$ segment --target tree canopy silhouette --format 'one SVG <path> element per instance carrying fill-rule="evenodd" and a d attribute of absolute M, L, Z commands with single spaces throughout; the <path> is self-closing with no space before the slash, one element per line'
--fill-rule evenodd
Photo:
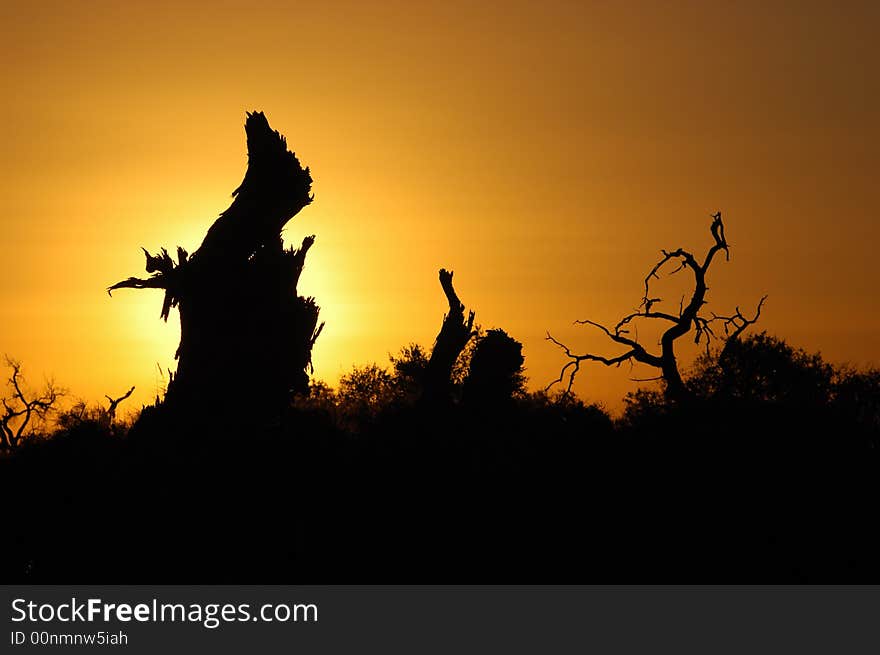
<path fill-rule="evenodd" d="M 468 375 L 464 382 L 463 399 L 470 404 L 479 404 L 493 408 L 517 395 L 525 392 L 524 359 L 522 352 L 522 344 L 508 335 L 503 329 L 491 329 L 478 340 L 469 364 Z"/>

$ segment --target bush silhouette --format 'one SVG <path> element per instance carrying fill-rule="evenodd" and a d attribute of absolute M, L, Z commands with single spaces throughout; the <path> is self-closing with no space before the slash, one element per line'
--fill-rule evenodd
<path fill-rule="evenodd" d="M 492 329 L 477 340 L 470 361 L 467 377 L 464 382 L 463 395 L 464 401 L 472 405 L 494 405 L 511 399 L 525 390 L 524 361 L 522 354 L 522 344 L 511 337 L 504 330 Z"/>
<path fill-rule="evenodd" d="M 720 351 L 699 357 L 688 380 L 690 387 L 702 397 L 724 397 L 750 401 L 818 405 L 828 404 L 833 394 L 834 369 L 817 353 L 811 354 L 801 349 L 791 347 L 785 340 L 762 332 L 729 341 Z"/>

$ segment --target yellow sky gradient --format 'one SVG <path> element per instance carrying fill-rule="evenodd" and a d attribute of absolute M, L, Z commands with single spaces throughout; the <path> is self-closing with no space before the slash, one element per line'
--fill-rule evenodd
<path fill-rule="evenodd" d="M 152 401 L 161 382 L 156 366 L 173 367 L 178 322 L 160 323 L 161 292 L 121 291 L 109 299 L 105 287 L 144 270 L 140 246 L 196 249 L 206 229 L 227 205 L 245 170 L 244 111 L 262 109 L 314 175 L 315 202 L 289 223 L 284 236 L 292 243 L 316 233 L 299 292 L 317 297 L 327 325 L 314 351 L 316 377 L 333 382 L 354 364 L 382 361 L 410 341 L 431 346 L 446 305 L 435 274 L 440 267 L 453 268 L 459 295 L 484 328 L 501 327 L 522 342 L 532 387 L 545 386 L 565 361 L 544 336 L 547 330 L 576 349 L 618 353 L 597 331 L 571 325 L 579 317 L 610 323 L 639 304 L 642 279 L 662 248 L 707 248 L 710 212 L 723 211 L 732 250 L 731 262 L 718 261 L 710 272 L 709 310 L 722 313 L 770 294 L 760 326 L 839 363 L 880 364 L 880 314 L 874 306 L 880 91 L 877 73 L 880 3 L 652 2 L 311 2 L 82 2 L 3 3 L 0 18 L 3 79 L 3 211 L 0 215 L 0 350 L 22 360 L 33 382 L 49 374 L 76 394 L 93 400 L 137 386 L 133 404 Z M 645 371 L 596 367 L 583 368 L 577 392 L 612 409 Z M 673 280 L 666 296 L 677 306 L 680 293 Z"/>

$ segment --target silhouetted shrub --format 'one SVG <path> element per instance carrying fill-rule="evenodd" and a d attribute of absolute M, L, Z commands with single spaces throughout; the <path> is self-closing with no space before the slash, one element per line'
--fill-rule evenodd
<path fill-rule="evenodd" d="M 399 395 L 409 400 L 415 401 L 422 393 L 429 356 L 419 344 L 412 343 L 400 349 L 399 353 L 389 357 L 393 370 L 394 383 L 397 388 Z"/>
<path fill-rule="evenodd" d="M 633 392 L 628 392 L 624 399 L 624 411 L 622 417 L 622 422 L 630 427 L 640 427 L 644 429 L 656 428 L 660 420 L 667 416 L 671 408 L 671 404 L 662 390 L 641 388 Z"/>
<path fill-rule="evenodd" d="M 721 397 L 750 401 L 815 405 L 825 405 L 831 399 L 834 368 L 823 360 L 819 353 L 808 353 L 802 349 L 792 347 L 782 339 L 763 332 L 728 341 L 723 349 L 698 358 L 688 379 L 688 384 L 693 391 L 704 398 Z"/>
<path fill-rule="evenodd" d="M 836 371 L 832 388 L 832 405 L 837 411 L 845 416 L 853 418 L 861 427 L 875 432 L 875 440 L 880 429 L 880 369 L 871 369 L 860 371 L 848 367 L 844 367 Z"/>
<path fill-rule="evenodd" d="M 359 430 L 367 423 L 376 419 L 379 414 L 401 400 L 402 394 L 394 376 L 385 368 L 374 363 L 366 366 L 356 366 L 348 373 L 340 377 L 336 398 L 337 409 L 344 424 L 348 429 Z"/>
<path fill-rule="evenodd" d="M 511 337 L 502 329 L 492 329 L 477 340 L 470 361 L 468 373 L 463 390 L 463 399 L 470 404 L 486 404 L 493 405 L 523 394 L 525 389 L 524 360 L 522 353 L 522 344 Z"/>

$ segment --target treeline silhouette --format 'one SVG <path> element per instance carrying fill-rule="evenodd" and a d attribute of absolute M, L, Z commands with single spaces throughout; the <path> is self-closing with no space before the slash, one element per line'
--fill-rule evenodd
<path fill-rule="evenodd" d="M 163 289 L 162 319 L 178 309 L 182 335 L 167 393 L 129 424 L 118 418 L 118 407 L 131 393 L 108 398 L 107 408 L 80 403 L 60 413 L 52 430 L 47 422 L 59 407 L 61 390 L 52 384 L 34 392 L 25 387 L 19 362 L 8 360 L 12 371 L 0 418 L 0 496 L 5 504 L 1 571 L 8 582 L 99 583 L 681 583 L 878 582 L 878 555 L 876 447 L 880 430 L 880 372 L 837 367 L 765 333 L 746 333 L 759 320 L 763 298 L 750 319 L 738 309 L 728 317 L 705 313 L 709 265 L 730 253 L 720 212 L 711 217 L 712 244 L 701 261 L 682 248 L 665 251 L 646 277 L 641 305 L 611 328 L 586 320 L 625 351 L 620 355 L 578 354 L 552 337 L 567 359 L 552 391 L 528 392 L 521 343 L 502 329 L 481 330 L 454 289 L 452 272 L 441 268 L 438 281 L 449 305 L 431 349 L 410 343 L 385 365 L 355 367 L 334 389 L 311 379 L 311 351 L 323 328 L 316 299 L 298 295 L 298 280 L 315 237 L 305 237 L 299 249 L 285 249 L 280 230 L 312 200 L 311 176 L 259 111 L 247 116 L 248 169 L 231 205 L 211 226 L 196 253 L 145 252 L 147 278 L 129 277 L 108 289 Z M 657 386 L 628 395 L 621 419 L 575 397 L 571 384 L 583 364 L 643 363 L 659 371 Z M 675 312 L 664 309 L 650 286 L 667 265 L 692 276 L 692 291 Z M 690 371 L 681 369 L 675 344 L 692 333 L 705 350 Z M 664 326 L 656 352 L 637 339 L 639 321 Z"/>
<path fill-rule="evenodd" d="M 479 369 L 478 348 L 490 338 L 491 331 L 477 338 L 458 363 L 448 405 L 421 402 L 419 390 L 429 358 L 418 345 L 405 347 L 386 368 L 375 365 L 352 369 L 335 390 L 316 382 L 310 396 L 297 396 L 275 424 L 241 404 L 237 422 L 206 415 L 176 419 L 148 407 L 132 429 L 108 420 L 103 411 L 66 411 L 53 434 L 29 439 L 1 462 L 5 508 L 4 580 L 26 582 L 359 582 L 690 583 L 873 582 L 878 579 L 877 476 L 873 457 L 880 435 L 880 372 L 839 368 L 763 332 L 740 339 L 722 366 L 716 351 L 699 359 L 686 380 L 699 396 L 685 407 L 655 389 L 629 394 L 623 416 L 614 421 L 600 408 L 563 393 L 526 392 L 518 367 L 503 395 L 469 395 L 469 377 Z"/>

